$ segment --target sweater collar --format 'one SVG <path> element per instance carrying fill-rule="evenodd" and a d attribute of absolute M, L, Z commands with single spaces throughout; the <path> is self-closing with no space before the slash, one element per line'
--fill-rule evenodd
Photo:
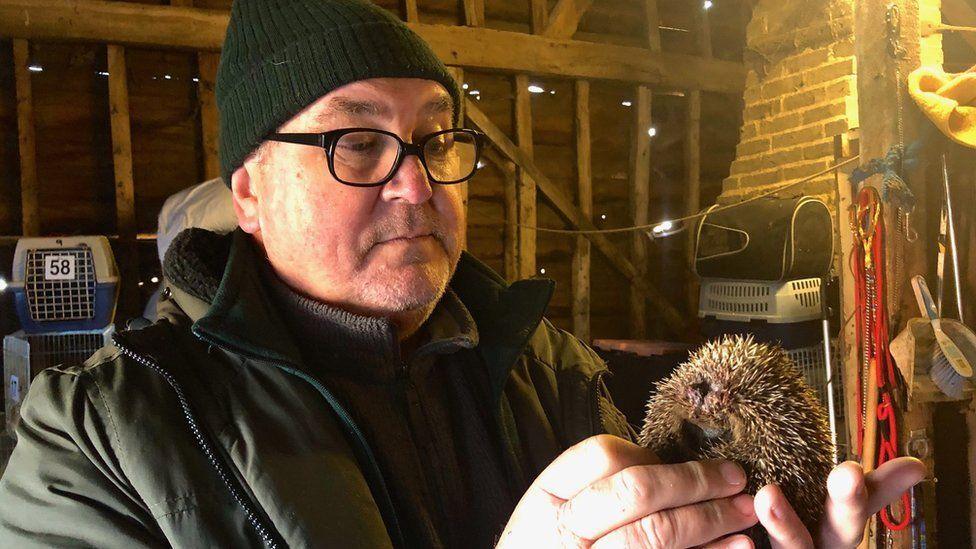
<path fill-rule="evenodd" d="M 438 354 L 448 354 L 463 348 L 474 348 L 478 341 L 477 329 L 471 316 L 452 290 L 448 288 L 416 335 L 418 344 L 408 356 L 402 355 L 396 326 L 387 318 L 359 315 L 300 294 L 281 280 L 266 261 L 260 261 L 260 267 L 262 278 L 276 307 L 286 323 L 306 364 L 318 370 L 375 382 L 389 382 L 395 380 L 400 372 L 409 365 L 411 375 L 426 374 L 434 361 L 425 359 Z"/>

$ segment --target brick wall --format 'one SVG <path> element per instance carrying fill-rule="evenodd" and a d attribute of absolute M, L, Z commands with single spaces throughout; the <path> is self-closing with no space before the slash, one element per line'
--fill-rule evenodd
<path fill-rule="evenodd" d="M 745 105 L 739 143 L 729 177 L 723 181 L 723 198 L 754 192 L 757 188 L 793 181 L 821 171 L 833 163 L 833 137 L 857 126 L 856 73 L 854 46 L 853 0 L 812 0 L 801 2 L 789 2 L 782 0 L 758 0 L 747 30 L 747 50 L 745 62 L 748 70 L 744 100 Z M 820 178 L 825 192 L 834 178 L 828 175 Z M 817 193 L 818 183 L 806 189 Z"/>

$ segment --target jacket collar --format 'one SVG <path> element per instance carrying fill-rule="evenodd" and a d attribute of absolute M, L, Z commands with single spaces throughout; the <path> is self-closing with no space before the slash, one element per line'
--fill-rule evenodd
<path fill-rule="evenodd" d="M 225 237 L 216 239 L 207 231 L 192 229 L 179 235 L 180 244 L 166 254 L 164 269 L 175 301 L 193 322 L 192 330 L 198 337 L 232 352 L 251 358 L 270 362 L 302 365 L 300 352 L 274 304 L 261 278 L 257 262 L 261 260 L 249 235 L 239 229 Z M 553 292 L 554 282 L 547 279 L 522 280 L 508 285 L 497 273 L 464 251 L 449 286 L 470 313 L 477 327 L 479 343 L 476 349 L 486 365 L 493 397 L 497 401 L 512 368 L 539 324 Z M 220 245 L 229 250 L 222 273 L 206 272 L 207 266 L 192 269 L 193 276 L 180 275 L 179 265 L 200 265 L 191 257 L 195 254 L 219 254 L 220 250 L 198 249 L 193 239 L 209 247 Z M 216 277 L 219 281 L 211 299 L 206 289 L 213 287 Z"/>

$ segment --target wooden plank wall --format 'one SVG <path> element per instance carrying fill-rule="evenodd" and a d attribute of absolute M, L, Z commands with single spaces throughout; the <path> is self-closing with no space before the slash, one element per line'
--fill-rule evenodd
<path fill-rule="evenodd" d="M 42 72 L 30 72 L 37 186 L 33 203 L 29 170 L 21 170 L 18 115 L 13 41 L 0 38 L 0 161 L 14 168 L 0 172 L 0 235 L 23 235 L 25 218 L 42 234 L 121 234 L 154 233 L 156 216 L 166 196 L 217 174 L 214 88 L 217 54 L 127 47 L 123 51 L 129 139 L 129 154 L 119 148 L 121 118 L 109 87 L 115 81 L 106 45 L 30 41 L 22 51 Z M 688 158 L 684 152 L 689 126 L 687 90 L 643 88 L 625 82 L 587 81 L 494 72 L 459 67 L 456 75 L 466 86 L 465 93 L 507 137 L 531 154 L 540 171 L 598 228 L 612 228 L 684 214 Z M 542 275 L 556 280 L 557 288 L 548 315 L 554 323 L 587 339 L 668 335 L 658 311 L 640 295 L 622 291 L 631 284 L 603 254 L 590 252 L 587 238 L 513 228 L 506 220 L 554 228 L 569 227 L 563 214 L 536 191 L 532 179 L 497 151 L 468 187 L 468 250 L 508 277 Z M 701 15 L 680 0 L 597 1 L 574 21 L 572 10 L 590 2 L 564 3 L 553 20 L 554 5 L 533 1 L 431 0 L 382 1 L 377 3 L 409 21 L 488 28 L 633 46 L 697 55 L 703 46 L 695 30 Z M 736 95 L 701 93 L 701 143 L 713 152 L 700 160 L 700 201 L 707 204 L 717 196 L 734 154 L 742 100 Z M 686 248 L 683 239 L 650 245 L 625 232 L 606 237 L 652 285 L 685 312 Z M 723 14 L 714 13 L 709 42 L 718 58 L 741 61 L 745 17 L 728 3 Z M 143 299 L 153 290 L 148 280 L 160 272 L 151 240 L 137 245 L 139 262 L 134 268 Z M 228 10 L 229 0 L 174 0 L 179 5 Z M 117 171 L 127 157 L 131 163 L 130 187 Z M 639 156 L 631 156 L 632 144 L 642 147 Z M 542 87 L 543 93 L 529 93 L 528 85 Z M 654 125 L 657 135 L 648 137 L 646 125 Z M 659 17 L 658 24 L 647 25 L 648 16 Z M 8 276 L 9 265 L 0 265 L 0 272 Z M 22 215 L 36 208 L 36 219 Z"/>

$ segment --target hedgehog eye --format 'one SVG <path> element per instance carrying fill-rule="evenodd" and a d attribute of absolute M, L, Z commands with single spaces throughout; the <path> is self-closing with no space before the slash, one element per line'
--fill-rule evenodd
<path fill-rule="evenodd" d="M 705 398 L 711 391 L 711 387 L 709 383 L 705 381 L 701 381 L 692 385 L 692 389 L 698 393 L 701 398 Z"/>

